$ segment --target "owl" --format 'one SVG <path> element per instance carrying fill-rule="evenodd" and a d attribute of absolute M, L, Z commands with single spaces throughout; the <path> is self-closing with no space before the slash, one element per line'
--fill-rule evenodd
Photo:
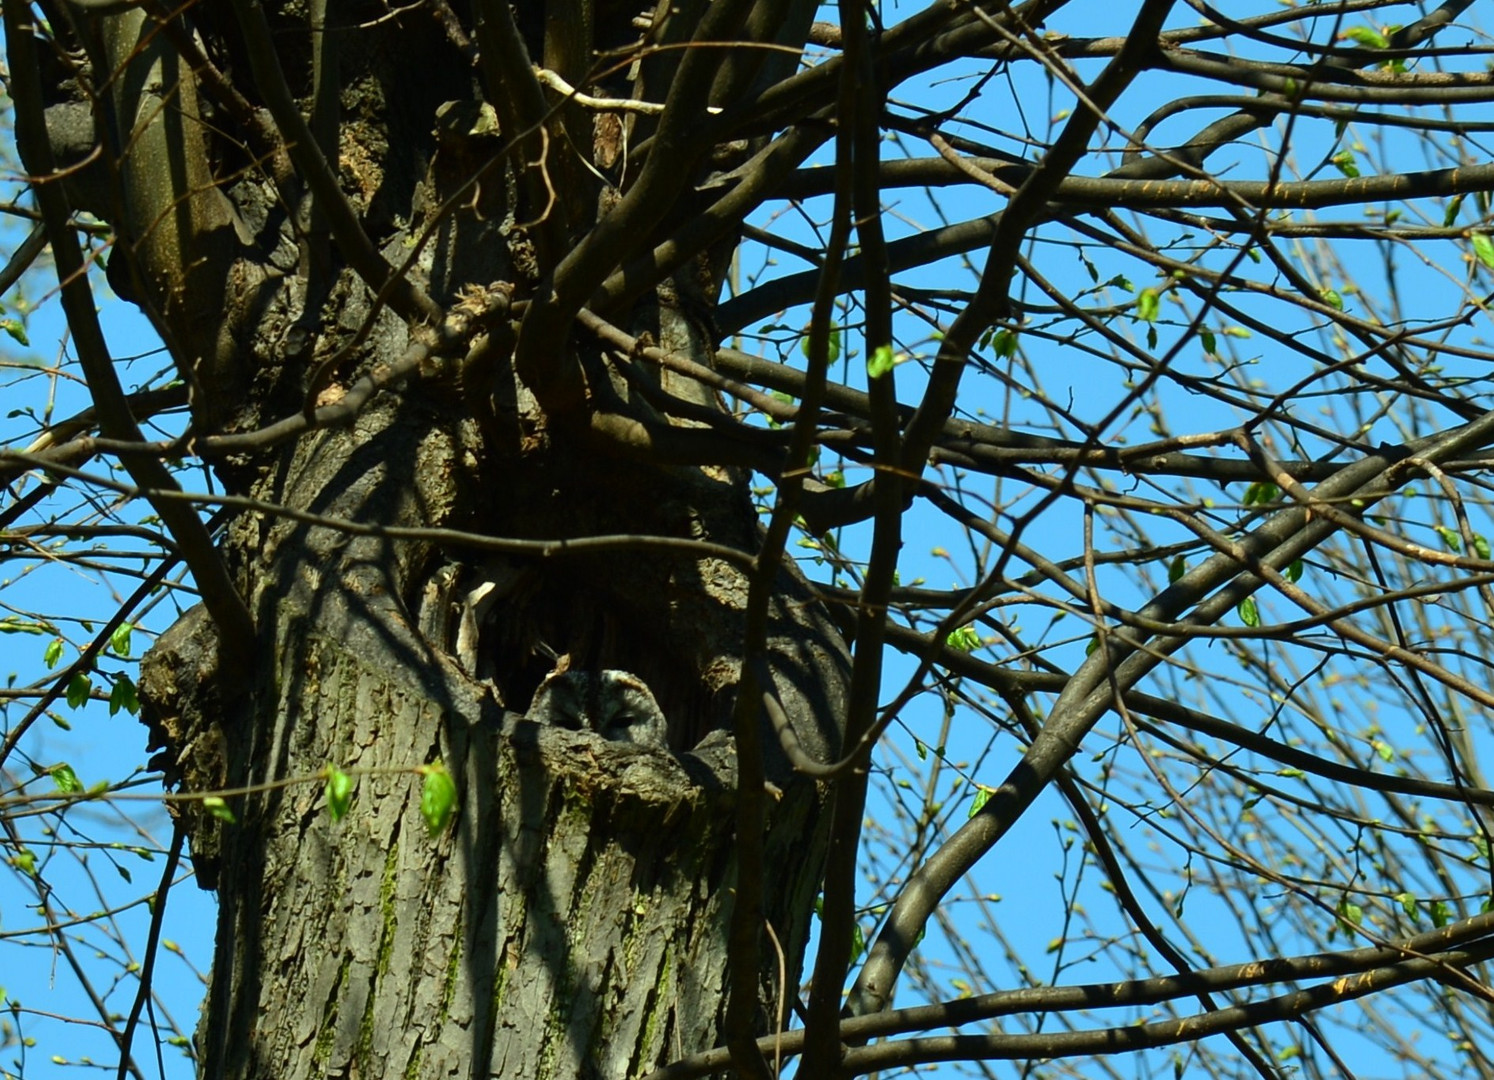
<path fill-rule="evenodd" d="M 573 729 L 594 731 L 610 740 L 663 748 L 667 745 L 667 721 L 648 686 L 634 674 L 618 670 L 556 670 L 546 677 L 537 690 L 527 714 L 527 720 Z"/>

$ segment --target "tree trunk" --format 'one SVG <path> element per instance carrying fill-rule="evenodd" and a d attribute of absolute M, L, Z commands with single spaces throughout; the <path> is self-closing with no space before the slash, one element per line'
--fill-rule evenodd
<path fill-rule="evenodd" d="M 225 487 L 261 502 L 235 519 L 220 547 L 257 628 L 251 652 L 224 645 L 202 609 L 190 611 L 145 658 L 140 687 L 162 766 L 186 794 L 227 791 L 228 823 L 199 803 L 180 804 L 201 881 L 220 896 L 217 950 L 198 1043 L 204 1077 L 631 1076 L 721 1041 L 736 868 L 736 765 L 730 723 L 744 656 L 749 562 L 759 538 L 745 471 L 730 464 L 670 464 L 596 437 L 586 418 L 599 402 L 621 403 L 636 416 L 661 389 L 715 409 L 711 393 L 644 371 L 636 359 L 562 337 L 553 343 L 585 372 L 584 407 L 562 416 L 544 408 L 506 360 L 507 306 L 542 287 L 534 259 L 544 213 L 472 96 L 471 69 L 430 15 L 375 6 L 338 13 L 353 49 L 307 33 L 304 17 L 278 24 L 274 48 L 364 230 L 429 296 L 470 324 L 464 358 L 435 356 L 379 390 L 349 422 L 282 441 L 248 438 L 214 460 Z M 138 11 L 78 17 L 82 80 L 110 90 L 97 98 L 109 218 L 119 235 L 111 277 L 152 315 L 191 390 L 195 437 L 259 432 L 393 370 L 434 332 L 397 315 L 339 260 L 322 215 L 280 147 L 264 147 L 265 111 L 202 89 L 173 51 L 203 44 L 219 70 L 245 75 L 259 61 L 226 20 L 228 5 L 199 5 L 193 31 L 163 32 Z M 794 993 L 825 850 L 821 788 L 796 776 L 769 734 L 763 937 L 759 1030 L 771 1030 Z M 838 751 L 847 671 L 846 646 L 796 571 L 780 571 L 762 656 L 802 743 L 821 758 Z M 576 671 L 627 670 L 649 685 L 668 722 L 668 747 L 635 746 L 524 720 L 523 713 L 556 660 Z M 616 319 L 629 330 L 711 363 L 710 317 L 724 252 L 718 248 Z M 459 809 L 448 827 L 430 836 L 420 810 L 422 769 L 439 760 L 458 784 Z M 322 778 L 332 765 L 360 778 L 351 813 L 331 821 Z M 589 171 L 556 168 L 565 206 L 609 204 Z M 581 553 L 483 540 L 639 537 Z M 317 82 L 336 75 L 339 97 L 329 129 Z"/>
<path fill-rule="evenodd" d="M 439 638 L 446 596 L 430 583 L 471 573 L 470 565 L 426 549 L 287 521 L 246 517 L 236 533 L 265 648 L 250 691 L 226 688 L 212 668 L 214 640 L 204 618 L 191 615 L 150 654 L 141 689 L 158 710 L 180 714 L 170 745 L 225 747 L 225 752 L 182 762 L 188 790 L 256 789 L 231 803 L 236 825 L 194 815 L 199 870 L 216 879 L 221 905 L 217 955 L 202 1036 L 203 1072 L 207 1076 L 384 1075 L 630 1076 L 719 1041 L 734 874 L 734 763 L 729 739 L 708 735 L 699 753 L 674 754 L 526 721 L 503 708 L 495 686 L 462 672 Z M 557 564 L 563 590 L 534 581 L 488 625 L 501 643 L 546 626 L 566 593 L 565 616 L 588 621 L 554 644 L 598 649 L 597 667 L 633 662 L 630 646 L 591 642 L 634 634 L 667 648 L 688 632 L 724 639 L 746 585 L 727 567 L 645 553 L 591 567 Z M 403 521 L 433 504 L 420 478 L 450 476 L 453 444 L 428 423 L 400 423 L 401 403 L 389 400 L 383 431 L 333 434 L 297 453 L 279 497 L 343 519 Z M 819 790 L 779 769 L 773 779 L 783 786 L 766 841 L 768 915 L 789 967 L 787 992 L 777 978 L 778 956 L 764 956 L 763 1030 L 795 983 L 823 853 Z M 696 658 L 676 650 L 655 661 L 691 674 L 660 683 L 662 701 L 728 696 L 738 658 L 727 651 Z M 828 626 L 795 626 L 780 614 L 777 672 L 834 676 L 842 658 Z M 440 758 L 458 780 L 462 805 L 453 828 L 432 839 L 420 817 L 418 767 Z M 329 762 L 363 775 L 354 811 L 332 824 L 316 774 Z M 643 474 L 632 495 L 644 507 L 665 478 Z M 709 659 L 720 685 L 705 695 L 701 659 Z M 702 603 L 716 607 L 717 633 L 700 620 Z M 222 774 L 193 775 L 205 762 Z"/>

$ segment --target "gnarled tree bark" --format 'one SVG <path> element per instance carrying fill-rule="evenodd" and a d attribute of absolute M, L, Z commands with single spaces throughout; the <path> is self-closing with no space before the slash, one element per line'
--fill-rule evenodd
<path fill-rule="evenodd" d="M 151 5 L 59 10 L 46 67 L 55 132 L 87 106 L 97 142 L 92 209 L 116 229 L 110 277 L 152 316 L 191 391 L 191 436 L 231 492 L 258 501 L 234 520 L 218 546 L 256 631 L 247 648 L 195 608 L 146 656 L 140 685 L 161 761 L 185 795 L 225 792 L 232 824 L 187 801 L 181 810 L 201 879 L 220 896 L 217 951 L 198 1043 L 202 1076 L 630 1076 L 722 1040 L 738 847 L 733 709 L 744 660 L 749 573 L 759 534 L 743 465 L 732 452 L 677 461 L 670 440 L 709 430 L 714 393 L 566 330 L 551 343 L 563 393 L 545 372 L 518 379 L 511 357 L 519 306 L 545 294 L 549 259 L 608 212 L 617 198 L 587 169 L 514 154 L 512 125 L 534 114 L 523 94 L 478 104 L 467 18 L 445 7 L 446 26 L 425 12 L 258 6 L 201 6 L 184 19 Z M 797 776 L 768 734 L 763 914 L 782 953 L 758 949 L 760 1031 L 770 1031 L 793 994 L 824 855 L 823 789 Z M 780 569 L 769 607 L 762 658 L 804 747 L 824 760 L 838 752 L 848 665 L 845 644 L 801 577 Z M 530 697 L 560 655 L 573 667 L 626 669 L 648 682 L 670 721 L 669 748 L 632 747 L 523 720 Z M 721 252 L 703 254 L 612 320 L 709 367 Z M 441 760 L 461 792 L 452 826 L 432 838 L 420 814 L 420 769 Z M 332 764 L 361 777 L 353 812 L 331 822 L 318 777 Z M 590 114 L 574 106 L 544 121 L 591 154 Z M 633 537 L 579 552 L 480 541 Z M 697 420 L 666 420 L 650 400 L 691 401 Z M 299 144 L 285 101 L 309 117 Z M 595 33 L 617 33 L 627 18 L 613 11 Z M 595 138 L 617 137 L 613 115 Z"/>

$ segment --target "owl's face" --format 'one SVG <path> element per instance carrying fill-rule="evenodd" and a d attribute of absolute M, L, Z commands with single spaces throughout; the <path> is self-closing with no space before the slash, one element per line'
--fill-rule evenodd
<path fill-rule="evenodd" d="M 631 673 L 615 670 L 604 670 L 599 672 L 577 671 L 556 672 L 546 677 L 537 690 L 527 716 L 529 720 L 573 729 L 594 731 L 609 740 L 661 747 L 667 745 L 667 721 L 647 685 Z"/>

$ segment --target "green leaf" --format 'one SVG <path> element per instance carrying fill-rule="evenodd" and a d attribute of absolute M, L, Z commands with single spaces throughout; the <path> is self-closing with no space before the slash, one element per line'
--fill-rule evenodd
<path fill-rule="evenodd" d="M 1380 31 L 1368 26 L 1359 26 L 1346 29 L 1339 35 L 1341 40 L 1350 40 L 1365 48 L 1384 49 L 1389 48 L 1389 41 Z"/>
<path fill-rule="evenodd" d="M 131 648 L 132 624 L 128 622 L 122 622 L 112 633 L 110 639 L 110 648 L 117 655 L 121 657 L 129 657 Z"/>
<path fill-rule="evenodd" d="M 71 766 L 64 762 L 50 768 L 49 773 L 58 791 L 63 794 L 79 794 L 83 792 L 84 788 Z"/>
<path fill-rule="evenodd" d="M 1345 150 L 1331 157 L 1330 161 L 1346 178 L 1356 178 L 1361 175 L 1356 163 L 1355 154 L 1351 151 Z"/>
<path fill-rule="evenodd" d="M 1304 572 L 1304 564 L 1300 558 L 1293 561 L 1287 568 L 1285 572 L 1285 576 L 1289 582 L 1296 583 L 1300 581 Z"/>
<path fill-rule="evenodd" d="M 139 703 L 136 688 L 132 680 L 122 672 L 115 676 L 109 699 L 109 715 L 114 715 L 122 709 L 131 715 L 136 715 L 139 711 Z"/>
<path fill-rule="evenodd" d="M 1018 345 L 1018 334 L 1006 329 L 1001 329 L 994 337 L 994 352 L 997 358 L 1008 359 L 1016 353 Z"/>
<path fill-rule="evenodd" d="M 438 760 L 417 770 L 424 775 L 420 804 L 420 811 L 427 824 L 431 836 L 435 837 L 444 829 L 453 814 L 456 803 L 456 785 L 443 763 Z"/>
<path fill-rule="evenodd" d="M 34 876 L 36 872 L 35 865 L 35 854 L 28 849 L 23 848 L 8 860 L 13 867 L 30 876 Z"/>
<path fill-rule="evenodd" d="M 1264 481 L 1258 481 L 1250 484 L 1243 498 L 1243 505 L 1247 506 L 1272 504 L 1277 501 L 1280 495 L 1280 489 L 1276 484 Z"/>
<path fill-rule="evenodd" d="M 1253 597 L 1247 596 L 1237 607 L 1237 613 L 1241 621 L 1245 626 L 1253 628 L 1260 625 L 1260 616 L 1256 602 Z"/>
<path fill-rule="evenodd" d="M 840 356 L 840 331 L 838 327 L 831 327 L 827 337 L 826 359 L 828 363 L 834 363 Z M 801 350 L 806 359 L 812 359 L 812 346 L 810 334 L 805 334 L 801 341 Z"/>
<path fill-rule="evenodd" d="M 1137 317 L 1148 323 L 1155 321 L 1158 316 L 1160 307 L 1160 292 L 1154 288 L 1146 288 L 1138 295 L 1136 311 Z"/>
<path fill-rule="evenodd" d="M 1494 242 L 1487 233 L 1476 233 L 1471 235 L 1470 240 L 1475 254 L 1481 263 L 1487 268 L 1494 269 Z"/>
<path fill-rule="evenodd" d="M 866 943 L 863 930 L 858 921 L 852 921 L 852 946 L 850 964 L 856 963 L 866 950 Z"/>
<path fill-rule="evenodd" d="M 1340 311 L 1344 310 L 1344 302 L 1341 296 L 1336 290 L 1330 288 L 1320 290 L 1320 298 L 1328 305 Z"/>
<path fill-rule="evenodd" d="M 14 616 L 7 616 L 0 620 L 0 633 L 22 633 L 40 635 L 49 631 L 37 623 L 19 619 Z"/>
<path fill-rule="evenodd" d="M 946 639 L 946 646 L 961 652 L 969 653 L 980 647 L 981 643 L 980 637 L 972 625 L 966 625 L 951 632 Z"/>
<path fill-rule="evenodd" d="M 230 824 L 236 823 L 236 818 L 224 799 L 217 796 L 208 796 L 203 798 L 202 803 L 205 810 L 215 818 L 220 821 Z"/>
<path fill-rule="evenodd" d="M 1487 560 L 1491 558 L 1491 548 L 1489 543 L 1483 535 L 1475 533 L 1472 537 L 1472 547 L 1473 551 L 1479 558 Z"/>
<path fill-rule="evenodd" d="M 16 319 L 7 317 L 8 318 L 0 318 L 0 328 L 19 344 L 24 347 L 29 347 L 29 339 L 23 324 Z"/>
<path fill-rule="evenodd" d="M 1215 334 L 1209 330 L 1200 330 L 1200 340 L 1206 354 L 1213 355 L 1217 355 L 1216 348 L 1217 343 Z"/>
<path fill-rule="evenodd" d="M 891 372 L 895 364 L 894 354 L 891 345 L 878 345 L 867 361 L 867 372 L 869 377 L 874 379 L 882 377 Z"/>
<path fill-rule="evenodd" d="M 88 700 L 92 685 L 90 677 L 82 672 L 75 672 L 69 681 L 65 694 L 65 698 L 69 707 L 76 709 L 81 706 Z"/>
<path fill-rule="evenodd" d="M 1395 757 L 1395 752 L 1392 746 L 1383 740 L 1376 739 L 1372 741 L 1372 746 L 1375 750 L 1378 756 L 1384 761 L 1388 763 L 1393 761 Z"/>
<path fill-rule="evenodd" d="M 1448 905 L 1442 900 L 1436 900 L 1430 906 L 1430 916 L 1434 927 L 1440 929 L 1452 920 L 1452 912 Z"/>
<path fill-rule="evenodd" d="M 1464 197 L 1461 195 L 1457 195 L 1448 202 L 1444 215 L 1443 228 L 1451 227 L 1458 216 L 1462 206 Z"/>
<path fill-rule="evenodd" d="M 1171 561 L 1168 567 L 1168 576 L 1169 584 L 1177 582 L 1188 570 L 1186 557 L 1180 554 L 1174 557 Z"/>
<path fill-rule="evenodd" d="M 985 787 L 978 787 L 966 817 L 973 818 L 988 803 L 992 793 L 990 789 Z"/>
<path fill-rule="evenodd" d="M 329 812 L 334 821 L 340 821 L 349 811 L 352 797 L 356 786 L 356 779 L 334 765 L 327 768 L 326 790 Z"/>
<path fill-rule="evenodd" d="M 1455 553 L 1462 553 L 1462 540 L 1458 532 L 1450 528 L 1438 525 L 1434 527 L 1446 548 Z"/>
<path fill-rule="evenodd" d="M 48 669 L 55 668 L 63 655 L 64 643 L 60 637 L 55 639 L 46 646 L 44 653 L 44 662 Z"/>
<path fill-rule="evenodd" d="M 1400 904 L 1406 915 L 1414 920 L 1420 920 L 1420 911 L 1415 894 L 1404 891 L 1392 897 L 1396 902 Z"/>
<path fill-rule="evenodd" d="M 1340 920 L 1348 927 L 1361 925 L 1363 920 L 1363 911 L 1361 907 L 1345 897 L 1337 904 L 1337 913 Z"/>

